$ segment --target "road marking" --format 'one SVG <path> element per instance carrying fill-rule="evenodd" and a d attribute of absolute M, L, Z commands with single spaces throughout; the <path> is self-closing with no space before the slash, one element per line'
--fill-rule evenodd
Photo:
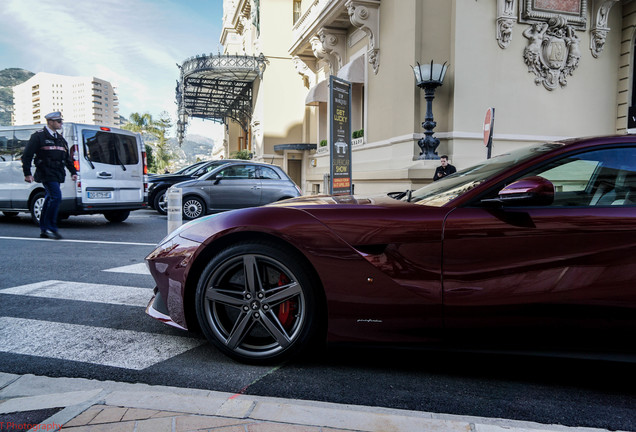
<path fill-rule="evenodd" d="M 0 290 L 0 294 L 7 294 L 46 298 L 72 300 L 121 305 L 146 307 L 152 296 L 152 290 L 149 288 L 145 288 L 111 285 L 61 281 L 55 280 L 41 282 L 9 288 Z"/>
<path fill-rule="evenodd" d="M 102 270 L 108 272 L 124 273 L 131 274 L 140 274 L 151 275 L 145 263 L 140 263 L 124 266 L 118 267 Z"/>
<path fill-rule="evenodd" d="M 80 240 L 66 239 L 56 240 L 39 238 L 23 237 L 16 237 L 0 236 L 0 240 L 14 240 L 37 241 L 51 242 L 66 243 L 76 243 L 99 244 L 117 245 L 140 246 L 149 246 L 153 247 L 157 246 L 157 243 L 149 243 L 127 242 L 106 241 L 88 240 Z"/>
<path fill-rule="evenodd" d="M 0 317 L 0 352 L 75 361 L 135 370 L 141 370 L 176 356 L 201 345 L 205 341 L 184 337 L 89 326 L 10 317 Z"/>

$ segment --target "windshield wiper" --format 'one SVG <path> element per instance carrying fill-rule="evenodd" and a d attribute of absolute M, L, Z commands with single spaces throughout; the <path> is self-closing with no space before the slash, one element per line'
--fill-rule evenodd
<path fill-rule="evenodd" d="M 113 145 L 113 149 L 115 154 L 116 160 L 120 165 L 122 167 L 123 171 L 126 171 L 126 167 L 125 166 L 121 160 L 118 149 L 116 145 Z"/>

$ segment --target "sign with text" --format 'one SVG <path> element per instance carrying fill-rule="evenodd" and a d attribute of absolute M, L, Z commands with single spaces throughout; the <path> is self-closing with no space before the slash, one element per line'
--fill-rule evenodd
<path fill-rule="evenodd" d="M 351 120 L 350 116 L 351 108 L 351 83 L 337 78 L 330 75 L 330 86 L 329 97 L 330 107 L 329 111 L 330 117 L 330 138 L 331 194 L 352 194 L 351 155 Z"/>

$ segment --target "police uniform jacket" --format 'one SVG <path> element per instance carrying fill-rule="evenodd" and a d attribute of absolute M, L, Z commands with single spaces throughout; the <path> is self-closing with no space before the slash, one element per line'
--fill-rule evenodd
<path fill-rule="evenodd" d="M 68 144 L 61 134 L 56 134 L 57 137 L 53 136 L 46 127 L 43 130 L 33 133 L 28 143 L 22 156 L 22 162 L 23 172 L 25 177 L 31 175 L 31 165 L 33 158 L 36 169 L 34 176 L 35 182 L 48 182 L 55 181 L 63 184 L 65 177 L 65 166 L 74 175 L 77 173 L 69 153 Z"/>

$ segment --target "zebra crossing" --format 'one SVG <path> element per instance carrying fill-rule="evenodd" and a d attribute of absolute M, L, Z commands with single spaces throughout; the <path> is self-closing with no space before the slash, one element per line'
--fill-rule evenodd
<path fill-rule="evenodd" d="M 83 324 L 36 319 L 38 317 L 26 317 L 4 316 L 0 311 L 0 353 L 6 353 L 75 361 L 134 370 L 142 370 L 186 352 L 203 344 L 205 340 L 175 334 L 153 333 L 129 329 L 100 327 Z M 93 305 L 111 305 L 138 308 L 140 315 L 144 315 L 144 311 L 153 293 L 148 287 L 135 287 L 56 280 L 48 280 L 41 282 L 1 289 L 0 296 L 15 296 L 14 299 L 28 303 L 32 298 L 86 302 L 88 309 Z M 134 265 L 107 269 L 102 271 L 136 274 L 148 274 L 144 264 Z M 113 326 L 119 325 L 114 321 Z"/>

